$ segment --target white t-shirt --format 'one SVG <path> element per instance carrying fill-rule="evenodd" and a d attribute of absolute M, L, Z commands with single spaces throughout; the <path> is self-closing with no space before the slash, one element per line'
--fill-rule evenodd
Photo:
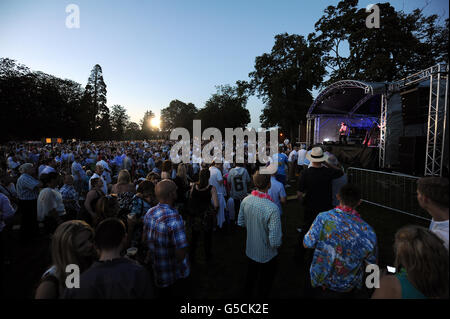
<path fill-rule="evenodd" d="M 288 160 L 289 162 L 293 162 L 296 161 L 298 153 L 296 152 L 298 151 L 293 150 L 289 153 Z"/>
<path fill-rule="evenodd" d="M 52 172 L 56 172 L 56 171 L 53 167 L 49 166 L 46 166 L 41 169 L 43 170 L 40 170 L 39 177 L 43 174 L 48 174 Z"/>
<path fill-rule="evenodd" d="M 89 180 L 89 192 L 91 189 L 91 180 L 95 178 L 101 178 L 101 179 L 103 182 L 103 187 L 102 189 L 105 195 L 109 194 L 108 193 L 108 189 L 107 184 L 105 180 L 102 176 L 100 176 L 96 173 L 95 172 Z"/>
<path fill-rule="evenodd" d="M 209 170 L 210 170 L 210 174 L 209 185 L 211 185 L 215 187 L 217 191 L 218 195 L 219 194 L 225 195 L 226 194 L 224 185 L 219 183 L 224 180 L 221 172 L 217 167 L 210 167 Z"/>
<path fill-rule="evenodd" d="M 230 171 L 231 167 L 231 166 L 229 162 L 225 160 L 223 163 L 223 175 L 225 175 Z"/>
<path fill-rule="evenodd" d="M 248 183 L 250 183 L 250 177 L 247 171 L 244 167 L 236 167 L 231 169 L 228 175 L 227 180 L 229 184 L 230 182 L 231 187 L 230 196 L 235 199 L 239 199 L 241 200 L 246 197 L 248 192 L 247 187 Z"/>
<path fill-rule="evenodd" d="M 298 157 L 297 164 L 299 165 L 303 165 L 305 164 L 306 154 L 307 153 L 306 149 L 300 149 L 298 152 Z"/>
<path fill-rule="evenodd" d="M 444 241 L 444 244 L 448 251 L 449 247 L 449 220 L 438 222 L 437 222 L 432 219 L 432 221 L 429 229 Z"/>
<path fill-rule="evenodd" d="M 59 216 L 65 215 L 65 209 L 62 197 L 58 191 L 51 188 L 43 188 L 39 194 L 37 204 L 37 220 L 40 222 L 44 221 L 45 218 L 51 210 L 55 209 L 59 212 Z"/>

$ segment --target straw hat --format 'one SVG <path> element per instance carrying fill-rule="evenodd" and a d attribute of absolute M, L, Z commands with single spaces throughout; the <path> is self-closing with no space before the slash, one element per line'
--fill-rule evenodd
<path fill-rule="evenodd" d="M 307 153 L 306 156 L 307 159 L 311 162 L 323 162 L 327 160 L 328 159 L 328 155 L 324 153 L 321 147 L 314 147 L 313 149 L 312 147 L 311 153 Z"/>

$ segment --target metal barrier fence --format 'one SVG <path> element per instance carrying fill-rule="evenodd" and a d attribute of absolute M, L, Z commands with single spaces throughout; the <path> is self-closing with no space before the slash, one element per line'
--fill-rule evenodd
<path fill-rule="evenodd" d="M 418 177 L 407 175 L 350 167 L 347 172 L 349 182 L 358 186 L 361 190 L 362 200 L 365 202 L 386 208 L 398 212 L 427 220 L 431 220 L 430 216 L 418 205 L 416 189 Z"/>

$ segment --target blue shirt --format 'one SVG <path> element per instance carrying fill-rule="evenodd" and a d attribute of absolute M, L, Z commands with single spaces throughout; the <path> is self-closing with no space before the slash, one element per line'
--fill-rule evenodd
<path fill-rule="evenodd" d="M 284 186 L 282 183 L 278 182 L 274 176 L 271 176 L 271 186 L 268 192 L 274 203 L 278 206 L 280 215 L 281 217 L 282 213 L 281 200 L 280 202 L 281 197 L 286 197 L 286 194 Z"/>
<path fill-rule="evenodd" d="M 150 209 L 144 217 L 144 231 L 152 261 L 156 284 L 159 287 L 166 287 L 174 284 L 176 280 L 187 277 L 190 272 L 187 255 L 181 263 L 177 262 L 175 252 L 180 249 L 188 247 L 188 244 L 185 232 L 183 219 L 176 210 L 165 204 L 160 204 Z"/>
<path fill-rule="evenodd" d="M 246 255 L 251 259 L 260 263 L 266 263 L 278 255 L 278 248 L 282 242 L 282 237 L 280 216 L 278 208 L 273 202 L 266 198 L 262 198 L 252 195 L 248 195 L 241 203 L 238 219 L 238 225 L 247 228 Z"/>
<path fill-rule="evenodd" d="M 304 243 L 307 248 L 315 248 L 313 260 L 310 270 L 312 287 L 324 287 L 337 292 L 347 292 L 355 288 L 361 288 L 363 283 L 363 278 L 366 264 L 376 264 L 377 260 L 377 240 L 376 235 L 371 226 L 355 214 L 348 213 L 336 208 L 329 211 L 321 213 L 317 216 L 310 229 L 304 238 Z"/>
<path fill-rule="evenodd" d="M 11 205 L 9 200 L 8 197 L 1 193 L 0 194 L 0 232 L 4 229 L 5 225 L 4 220 L 11 218 L 15 213 L 14 209 Z"/>
<path fill-rule="evenodd" d="M 84 180 L 85 179 L 87 175 L 82 166 L 80 163 L 75 161 L 75 162 L 72 163 L 71 170 L 72 175 L 75 181 L 77 181 L 79 180 L 78 175 L 79 173 L 80 179 L 80 180 Z"/>
<path fill-rule="evenodd" d="M 39 193 L 39 189 L 37 189 L 37 187 L 40 183 L 40 182 L 31 176 L 25 173 L 18 178 L 16 187 L 17 191 L 18 197 L 21 200 L 34 200 L 38 198 Z"/>
<path fill-rule="evenodd" d="M 279 154 L 275 154 L 273 158 L 274 161 L 278 162 L 278 167 L 277 174 L 280 175 L 286 175 L 285 165 L 289 164 L 288 163 L 288 157 L 283 153 L 277 153 Z"/>

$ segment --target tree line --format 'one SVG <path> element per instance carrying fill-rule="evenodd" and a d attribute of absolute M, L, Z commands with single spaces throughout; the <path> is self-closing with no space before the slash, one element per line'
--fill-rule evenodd
<path fill-rule="evenodd" d="M 222 130 L 226 127 L 246 127 L 250 121 L 250 114 L 246 107 L 249 96 L 256 96 L 262 100 L 264 107 L 260 116 L 261 126 L 266 128 L 277 126 L 292 137 L 300 123 L 305 122 L 307 110 L 313 101 L 312 90 L 321 89 L 338 80 L 351 79 L 373 82 L 393 81 L 436 64 L 448 61 L 448 17 L 443 23 L 437 15 L 424 16 L 423 9 L 417 9 L 408 14 L 398 11 L 388 3 L 378 4 L 380 11 L 380 29 L 368 29 L 365 24 L 367 14 L 364 8 L 358 8 L 358 0 L 346 0 L 325 9 L 324 14 L 315 24 L 315 31 L 306 36 L 286 33 L 276 35 L 272 50 L 255 58 L 254 70 L 250 72 L 247 81 L 238 80 L 234 85 L 217 85 L 216 90 L 200 110 L 192 103 L 174 100 L 165 108 L 161 110 L 161 131 L 167 132 L 177 127 L 184 127 L 192 131 L 192 119 L 201 119 L 203 127 L 216 127 Z M 58 78 L 38 71 L 33 71 L 11 59 L 0 58 L 0 140 L 36 139 L 46 136 L 95 140 L 156 138 L 159 134 L 149 123 L 155 115 L 150 109 L 146 111 L 140 123 L 131 122 L 124 106 L 119 105 L 107 106 L 107 88 L 100 65 L 94 65 L 85 87 L 71 80 Z M 348 51 L 344 55 L 342 48 L 348 45 Z"/>

